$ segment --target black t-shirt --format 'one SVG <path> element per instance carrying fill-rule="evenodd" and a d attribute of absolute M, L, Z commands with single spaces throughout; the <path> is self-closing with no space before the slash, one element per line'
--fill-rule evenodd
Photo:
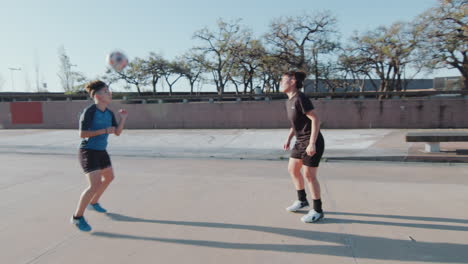
<path fill-rule="evenodd" d="M 309 98 L 302 92 L 298 92 L 295 96 L 286 101 L 287 115 L 292 127 L 295 132 L 296 139 L 301 142 L 310 140 L 311 132 L 311 120 L 307 117 L 306 113 L 307 113 L 315 108 Z"/>

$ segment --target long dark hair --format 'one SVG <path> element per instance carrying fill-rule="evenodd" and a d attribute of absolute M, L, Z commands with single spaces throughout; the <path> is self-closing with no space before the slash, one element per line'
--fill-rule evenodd
<path fill-rule="evenodd" d="M 294 77 L 296 81 L 296 88 L 299 89 L 303 88 L 304 86 L 304 81 L 307 75 L 305 72 L 301 71 L 289 71 L 282 74 L 290 77 Z"/>

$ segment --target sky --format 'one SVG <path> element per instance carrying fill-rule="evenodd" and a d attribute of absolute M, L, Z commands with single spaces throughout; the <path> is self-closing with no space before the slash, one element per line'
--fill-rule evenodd
<path fill-rule="evenodd" d="M 0 79 L 4 84 L 1 91 L 34 91 L 36 79 L 36 64 L 39 69 L 39 81 L 47 83 L 48 91 L 57 92 L 63 91 L 57 74 L 59 70 L 58 49 L 63 45 L 74 66 L 73 70 L 83 72 L 88 78 L 94 78 L 104 73 L 106 68 L 105 58 L 108 53 L 116 49 L 124 51 L 130 58 L 147 56 L 151 52 L 159 53 L 170 59 L 182 54 L 199 43 L 192 38 L 194 32 L 205 27 L 214 28 L 219 17 L 228 20 L 240 18 L 245 26 L 250 27 L 257 36 L 265 34 L 271 21 L 279 17 L 328 10 L 338 19 L 338 29 L 345 44 L 354 31 L 365 32 L 381 25 L 389 25 L 398 21 L 410 21 L 419 14 L 436 4 L 438 0 L 325 0 L 298 0 L 294 1 L 258 0 L 215 1 L 211 0 L 186 1 L 138 0 L 129 1 L 89 0 L 74 1 L 64 0 L 0 0 Z M 417 77 L 458 76 L 459 72 L 452 70 L 442 70 L 429 75 Z M 182 90 L 188 88 L 182 83 L 176 88 Z M 12 71 L 8 68 L 21 68 L 21 71 Z"/>

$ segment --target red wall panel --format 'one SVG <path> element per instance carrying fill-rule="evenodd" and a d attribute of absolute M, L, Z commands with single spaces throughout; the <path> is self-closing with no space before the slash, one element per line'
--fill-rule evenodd
<path fill-rule="evenodd" d="M 43 120 L 42 103 L 40 102 L 11 102 L 10 105 L 11 120 L 12 124 L 42 124 Z"/>

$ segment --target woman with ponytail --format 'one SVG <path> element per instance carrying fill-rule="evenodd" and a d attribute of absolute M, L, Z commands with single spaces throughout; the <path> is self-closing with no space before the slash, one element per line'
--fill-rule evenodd
<path fill-rule="evenodd" d="M 323 219 L 324 215 L 322 208 L 320 185 L 317 176 L 317 172 L 320 161 L 324 151 L 324 139 L 320 131 L 320 121 L 309 98 L 299 90 L 303 88 L 306 75 L 303 71 L 290 71 L 283 74 L 281 82 L 282 91 L 287 94 L 288 98 L 286 105 L 288 118 L 291 124 L 291 128 L 288 137 L 284 146 L 284 150 L 289 150 L 292 138 L 296 136 L 296 142 L 291 152 L 288 169 L 297 192 L 298 199 L 286 210 L 294 213 L 301 209 L 309 207 L 309 203 L 306 197 L 305 184 L 306 183 L 310 191 L 313 201 L 313 207 L 301 220 L 306 223 L 312 223 Z"/>

